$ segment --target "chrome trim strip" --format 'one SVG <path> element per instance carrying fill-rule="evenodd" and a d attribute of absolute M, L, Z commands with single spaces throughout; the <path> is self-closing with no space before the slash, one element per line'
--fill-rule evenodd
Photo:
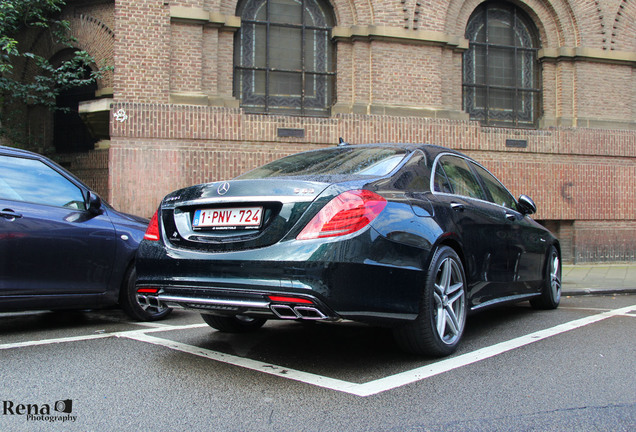
<path fill-rule="evenodd" d="M 266 301 L 248 300 L 234 300 L 214 299 L 190 297 L 182 297 L 162 294 L 158 294 L 158 300 L 165 302 L 187 303 L 198 304 L 226 306 L 244 307 L 249 308 L 262 308 L 267 309 L 270 303 Z"/>
<path fill-rule="evenodd" d="M 471 311 L 475 311 L 483 308 L 501 303 L 512 302 L 516 302 L 529 299 L 540 295 L 540 293 L 534 293 L 532 294 L 523 294 L 504 297 L 492 300 L 485 302 L 471 308 Z"/>
<path fill-rule="evenodd" d="M 213 197 L 209 197 L 186 201 L 178 201 L 167 203 L 162 203 L 162 208 L 173 208 L 191 206 L 202 206 L 218 204 L 236 203 L 238 204 L 243 202 L 262 203 L 279 202 L 284 204 L 298 202 L 311 202 L 320 194 L 312 195 L 302 195 L 285 196 L 235 196 Z"/>

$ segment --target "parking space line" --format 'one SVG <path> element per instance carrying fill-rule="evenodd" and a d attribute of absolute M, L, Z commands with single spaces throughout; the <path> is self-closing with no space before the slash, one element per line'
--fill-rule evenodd
<path fill-rule="evenodd" d="M 202 348 L 148 335 L 143 332 L 123 335 L 132 339 L 146 342 L 225 363 L 333 390 L 347 393 L 363 397 L 369 396 L 390 390 L 490 358 L 521 347 L 576 329 L 613 317 L 629 314 L 636 306 L 627 307 L 608 311 L 572 321 L 461 355 L 436 362 L 432 364 L 361 384 L 354 383 L 296 370 Z"/>
<path fill-rule="evenodd" d="M 208 327 L 207 324 L 196 324 L 173 326 L 169 325 L 161 327 L 105 333 L 4 344 L 0 344 L 0 350 L 59 343 L 93 340 L 113 337 L 124 338 L 156 345 L 240 367 L 332 390 L 363 397 L 370 396 L 423 380 L 455 369 L 475 363 L 542 340 L 610 318 L 620 316 L 635 317 L 636 305 L 607 311 L 565 323 L 510 340 L 454 357 L 449 358 L 424 366 L 365 383 L 355 383 L 275 365 L 206 349 L 150 335 L 152 333 Z"/>
<path fill-rule="evenodd" d="M 292 380 L 298 381 L 316 386 L 349 393 L 356 394 L 355 389 L 358 384 L 314 374 L 246 358 L 211 350 L 166 339 L 153 336 L 143 333 L 137 333 L 124 336 L 128 338 L 157 345 L 224 363 Z"/>
<path fill-rule="evenodd" d="M 14 343 L 0 344 L 0 350 L 19 348 L 46 345 L 59 343 L 74 342 L 101 339 L 113 337 L 122 337 L 128 334 L 132 334 L 140 332 L 147 333 L 175 330 L 185 330 L 204 327 L 210 327 L 206 324 L 190 324 L 187 325 L 159 327 L 148 329 L 130 330 L 119 332 L 107 333 L 103 333 L 84 335 L 59 338 L 55 338 L 39 340 L 18 342 Z"/>
<path fill-rule="evenodd" d="M 468 353 L 440 361 L 436 363 L 376 380 L 360 386 L 361 395 L 367 396 L 402 386 L 428 378 L 454 369 L 472 364 L 533 343 L 613 317 L 624 315 L 634 308 L 633 306 L 612 310 L 572 321 L 503 342 Z"/>

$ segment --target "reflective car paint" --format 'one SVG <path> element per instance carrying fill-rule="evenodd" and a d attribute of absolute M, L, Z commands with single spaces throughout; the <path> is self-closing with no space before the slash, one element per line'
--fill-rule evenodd
<path fill-rule="evenodd" d="M 0 146 L 0 157 L 39 162 L 46 169 L 52 170 L 71 187 L 76 187 L 82 201 L 70 206 L 48 205 L 35 202 L 25 202 L 6 186 L 0 191 L 0 305 L 0 311 L 9 311 L 41 309 L 66 309 L 106 307 L 118 304 L 120 291 L 125 274 L 133 262 L 139 243 L 142 239 L 147 225 L 147 219 L 119 212 L 100 200 L 89 188 L 76 177 L 49 159 L 31 152 Z M 28 198 L 33 201 L 55 192 L 51 185 L 36 185 L 27 188 L 49 190 L 43 195 L 37 190 Z M 91 211 L 89 202 L 99 202 L 99 211 Z M 13 179 L 19 183 L 25 178 L 24 174 Z"/>
<path fill-rule="evenodd" d="M 170 193 L 158 208 L 158 241 L 142 241 L 138 254 L 138 285 L 159 288 L 159 297 L 173 305 L 213 315 L 315 319 L 313 315 L 306 317 L 293 305 L 276 305 L 269 296 L 290 296 L 311 301 L 326 319 L 347 319 L 375 323 L 401 323 L 413 321 L 422 313 L 422 290 L 437 250 L 452 248 L 457 253 L 466 272 L 466 303 L 469 310 L 477 310 L 500 303 L 532 299 L 542 295 L 547 277 L 547 260 L 552 246 L 558 250 L 558 240 L 528 216 L 514 198 L 505 206 L 493 202 L 494 193 L 480 179 L 470 197 L 470 184 L 460 185 L 465 178 L 448 176 L 442 167 L 443 163 L 462 165 L 471 173 L 478 165 L 471 159 L 450 149 L 426 145 L 396 145 L 379 144 L 307 152 L 310 159 L 318 152 L 342 152 L 368 148 L 397 149 L 405 155 L 386 174 L 335 173 L 304 175 L 295 172 L 279 174 L 278 169 L 254 171 L 274 171 L 273 177 L 257 179 L 249 173 L 234 180 L 194 186 Z M 342 236 L 304 240 L 298 236 L 322 209 L 342 192 L 366 190 L 385 198 L 387 204 L 368 225 L 356 232 Z M 261 205 L 265 208 L 265 221 L 261 230 L 210 231 L 193 229 L 191 223 L 195 209 Z M 450 180 L 457 182 L 456 187 L 467 187 L 467 195 L 445 192 L 440 183 Z M 292 309 L 289 316 L 279 316 L 288 306 Z M 454 259 L 452 254 L 444 252 L 443 259 Z M 224 185 L 224 195 L 219 194 L 220 185 Z"/>

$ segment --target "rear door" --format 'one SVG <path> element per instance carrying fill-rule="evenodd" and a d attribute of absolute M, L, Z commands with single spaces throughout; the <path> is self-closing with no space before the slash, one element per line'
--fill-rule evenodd
<path fill-rule="evenodd" d="M 105 291 L 111 275 L 116 246 L 113 226 L 106 214 L 95 216 L 86 210 L 85 191 L 55 168 L 37 159 L 0 155 L 0 296 L 27 296 L 45 294 L 85 294 Z"/>
<path fill-rule="evenodd" d="M 466 159 L 453 155 L 443 155 L 438 160 L 435 167 L 434 187 L 437 199 L 446 209 L 446 213 L 451 215 L 463 244 L 469 278 L 476 282 L 471 293 L 473 304 L 478 305 L 510 292 L 513 280 L 513 274 L 511 270 L 509 233 L 510 225 L 506 218 L 504 210 L 488 201 L 488 195 Z"/>

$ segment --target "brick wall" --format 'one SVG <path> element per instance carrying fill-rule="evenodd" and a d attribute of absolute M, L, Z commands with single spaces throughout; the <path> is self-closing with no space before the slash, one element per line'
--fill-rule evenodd
<path fill-rule="evenodd" d="M 176 189 L 198 183 L 228 179 L 271 160 L 300 151 L 334 145 L 341 135 L 351 143 L 382 142 L 427 142 L 458 149 L 480 161 L 504 182 L 515 195 L 529 194 L 540 208 L 535 218 L 547 224 L 563 239 L 564 259 L 569 261 L 630 260 L 636 250 L 636 131 L 557 128 L 546 131 L 524 131 L 496 128 L 481 128 L 477 123 L 412 117 L 340 115 L 325 119 L 246 115 L 238 109 L 141 104 L 116 104 L 114 109 L 124 109 L 129 117 L 124 123 L 114 122 L 110 155 L 110 193 L 116 206 L 136 214 L 150 216 L 164 195 Z M 279 138 L 278 128 L 304 129 L 306 138 Z M 525 140 L 528 148 L 506 148 L 506 139 Z"/>
<path fill-rule="evenodd" d="M 461 81 L 464 30 L 469 17 L 482 0 L 373 0 L 366 2 L 331 0 L 337 23 L 337 104 L 330 119 L 244 115 L 233 98 L 233 37 L 237 27 L 226 23 L 236 12 L 237 0 L 120 0 L 88 2 L 80 11 L 83 17 L 73 25 L 82 44 L 105 59 L 111 51 L 116 73 L 111 77 L 115 103 L 111 112 L 126 111 L 126 121 L 111 121 L 109 196 L 117 207 L 149 217 L 166 192 L 195 183 L 228 178 L 285 154 L 335 144 L 340 136 L 353 143 L 376 142 L 429 142 L 459 149 L 481 161 L 517 194 L 531 194 L 540 208 L 537 216 L 563 238 L 564 255 L 580 261 L 609 260 L 633 260 L 636 243 L 636 110 L 636 3 L 624 0 L 600 0 L 592 2 L 525 0 L 514 2 L 534 20 L 541 39 L 542 120 L 540 130 L 487 129 L 468 121 L 462 110 Z M 277 128 L 302 128 L 306 136 L 301 139 L 278 137 Z M 171 8 L 180 6 L 196 13 L 197 19 L 171 17 Z M 506 139 L 526 140 L 526 148 L 506 148 Z M 100 22 L 114 31 L 114 39 L 101 38 Z"/>
<path fill-rule="evenodd" d="M 109 154 L 108 150 L 96 150 L 83 153 L 64 154 L 52 156 L 54 160 L 81 179 L 84 183 L 100 195 L 104 200 L 109 201 L 108 178 L 109 180 Z"/>

